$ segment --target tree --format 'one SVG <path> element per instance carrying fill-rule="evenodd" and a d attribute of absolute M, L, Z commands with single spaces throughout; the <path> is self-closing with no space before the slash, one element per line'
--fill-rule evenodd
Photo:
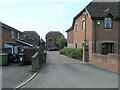
<path fill-rule="evenodd" d="M 67 41 L 63 35 L 61 35 L 61 36 L 57 38 L 56 42 L 59 48 L 61 49 L 65 47 L 66 45 L 67 47 Z"/>

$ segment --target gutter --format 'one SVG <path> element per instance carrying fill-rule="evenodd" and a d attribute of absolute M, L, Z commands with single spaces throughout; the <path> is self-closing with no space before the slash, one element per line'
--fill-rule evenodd
<path fill-rule="evenodd" d="M 29 45 L 27 46 L 33 47 L 33 45 L 23 41 L 16 39 L 16 41 L 17 41 L 24 44 Z"/>

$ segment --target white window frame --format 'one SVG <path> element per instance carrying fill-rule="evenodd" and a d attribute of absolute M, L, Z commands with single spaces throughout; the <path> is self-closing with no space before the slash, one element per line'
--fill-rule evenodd
<path fill-rule="evenodd" d="M 18 31 L 17 35 L 17 39 L 20 39 L 20 33 Z"/>
<path fill-rule="evenodd" d="M 82 30 L 85 30 L 85 22 L 86 24 L 85 20 L 82 20 Z"/>
<path fill-rule="evenodd" d="M 75 31 L 78 32 L 78 25 L 76 23 L 75 27 Z"/>
<path fill-rule="evenodd" d="M 14 37 L 14 31 L 12 29 L 11 33 L 13 39 Z"/>
<path fill-rule="evenodd" d="M 105 17 L 104 20 L 104 29 L 112 29 L 113 27 L 113 21 L 111 17 Z"/>

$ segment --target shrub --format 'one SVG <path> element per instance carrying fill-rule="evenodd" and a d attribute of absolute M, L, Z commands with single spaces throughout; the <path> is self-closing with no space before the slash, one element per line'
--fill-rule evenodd
<path fill-rule="evenodd" d="M 63 48 L 62 51 L 61 49 L 59 53 L 70 57 L 73 58 L 82 60 L 82 51 L 83 53 L 82 49 L 69 48 Z"/>
<path fill-rule="evenodd" d="M 67 47 L 67 41 L 63 35 L 62 35 L 56 39 L 56 43 L 60 49 L 63 49 L 66 45 Z"/>

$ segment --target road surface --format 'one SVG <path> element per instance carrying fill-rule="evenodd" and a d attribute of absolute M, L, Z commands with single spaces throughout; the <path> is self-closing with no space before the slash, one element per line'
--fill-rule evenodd
<path fill-rule="evenodd" d="M 10 64 L 7 66 L 2 66 L 2 88 L 15 88 L 16 87 L 25 81 L 31 76 L 30 69 L 30 65 L 20 66 L 17 64 Z"/>
<path fill-rule="evenodd" d="M 21 88 L 118 88 L 118 74 L 114 72 L 105 70 L 97 67 L 90 64 L 83 64 L 78 60 L 72 59 L 68 57 L 61 55 L 57 52 L 48 52 L 47 59 L 47 63 L 42 66 L 37 76 L 31 81 Z"/>

